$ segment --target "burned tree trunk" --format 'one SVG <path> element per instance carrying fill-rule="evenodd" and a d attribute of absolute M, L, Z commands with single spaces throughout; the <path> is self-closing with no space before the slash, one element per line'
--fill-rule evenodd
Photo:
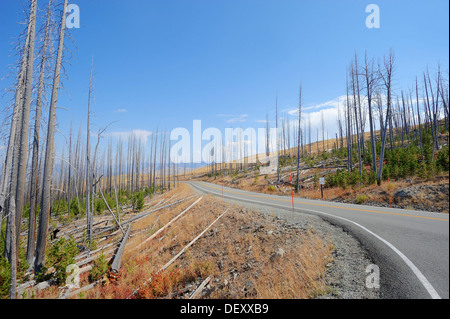
<path fill-rule="evenodd" d="M 87 126 L 87 131 L 86 154 L 86 190 L 85 194 L 86 200 L 86 204 L 87 228 L 86 233 L 88 245 L 89 247 L 92 239 L 93 211 L 91 207 L 91 198 L 92 186 L 92 175 L 91 171 L 90 150 L 90 123 L 91 101 L 92 87 L 93 65 L 93 61 L 91 65 L 90 78 L 89 90 L 88 99 L 88 103 Z"/>
<path fill-rule="evenodd" d="M 299 100 L 298 119 L 298 132 L 297 151 L 297 167 L 296 186 L 296 191 L 298 194 L 299 188 L 299 177 L 300 157 L 300 150 L 301 130 L 301 113 L 302 93 L 302 88 L 300 85 L 299 94 Z"/>
<path fill-rule="evenodd" d="M 384 63 L 385 71 L 384 75 L 380 70 L 380 74 L 384 82 L 386 90 L 387 96 L 387 108 L 386 119 L 383 132 L 382 130 L 382 144 L 380 156 L 379 169 L 377 177 L 377 182 L 380 186 L 382 177 L 384 154 L 386 141 L 388 122 L 391 116 L 390 112 L 391 112 L 392 77 L 394 61 L 394 54 L 391 50 L 388 60 L 385 59 Z M 391 129 L 392 131 L 392 126 Z"/>
<path fill-rule="evenodd" d="M 28 144 L 29 123 L 31 100 L 31 96 L 33 77 L 34 51 L 35 41 L 35 36 L 37 9 L 37 0 L 33 0 L 31 4 L 30 17 L 31 28 L 30 29 L 30 37 L 26 69 L 25 90 L 23 105 L 22 120 L 20 134 L 19 157 L 16 196 L 16 247 L 19 247 L 23 207 L 24 208 L 26 176 L 27 166 Z"/>
<path fill-rule="evenodd" d="M 48 226 L 50 214 L 50 199 L 51 184 L 53 169 L 53 161 L 54 141 L 57 103 L 60 80 L 62 59 L 64 44 L 66 18 L 67 0 L 65 0 L 62 14 L 56 64 L 53 81 L 53 85 L 49 111 L 47 137 L 43 181 L 42 193 L 41 210 L 39 222 L 39 226 L 35 264 L 35 272 L 40 272 L 44 264 L 46 248 Z"/>
<path fill-rule="evenodd" d="M 35 251 L 36 227 L 36 217 L 38 197 L 38 172 L 39 150 L 40 131 L 42 107 L 43 96 L 44 90 L 45 70 L 47 59 L 47 55 L 50 33 L 50 21 L 52 0 L 49 0 L 46 22 L 44 41 L 42 48 L 42 55 L 40 65 L 39 81 L 38 88 L 36 105 L 33 144 L 30 185 L 30 202 L 29 223 L 27 249 L 27 261 L 31 264 L 34 257 Z"/>

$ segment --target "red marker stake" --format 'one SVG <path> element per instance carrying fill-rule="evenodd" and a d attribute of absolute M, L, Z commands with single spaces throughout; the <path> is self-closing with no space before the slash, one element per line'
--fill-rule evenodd
<path fill-rule="evenodd" d="M 292 181 L 291 171 L 289 171 L 290 177 L 291 194 L 292 199 L 292 203 L 293 213 L 295 213 L 294 204 L 293 194 Z"/>

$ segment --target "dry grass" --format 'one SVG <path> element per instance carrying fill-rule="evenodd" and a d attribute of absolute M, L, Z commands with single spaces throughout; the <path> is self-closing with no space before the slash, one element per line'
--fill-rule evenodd
<path fill-rule="evenodd" d="M 302 236 L 302 241 L 293 246 L 283 259 L 276 260 L 267 264 L 262 274 L 257 283 L 256 291 L 259 298 L 280 298 L 284 299 L 293 298 L 311 298 L 328 292 L 328 288 L 325 283 L 323 275 L 327 263 L 331 261 L 329 254 L 332 248 L 328 245 L 324 245 L 323 241 L 316 235 L 309 233 Z"/>
<path fill-rule="evenodd" d="M 132 237 L 128 240 L 122 263 L 122 267 L 118 277 L 73 298 L 91 299 L 160 298 L 187 298 L 208 275 L 212 278 L 203 298 L 313 298 L 328 291 L 324 278 L 326 266 L 331 260 L 331 254 L 333 247 L 329 241 L 315 234 L 312 229 L 306 232 L 285 223 L 279 219 L 224 202 L 210 196 L 206 196 L 180 218 L 154 239 L 136 249 L 144 240 L 166 224 L 196 200 L 200 196 L 196 196 L 187 201 L 145 217 L 132 225 Z M 209 230 L 170 266 L 166 270 L 159 272 L 162 267 L 226 210 L 229 210 Z M 195 194 L 186 184 L 163 195 L 167 199 L 176 194 L 172 201 Z M 57 298 L 60 293 L 60 288 L 53 286 L 37 294 L 33 298 Z M 89 284 L 88 273 L 81 275 L 81 287 Z M 160 198 L 154 198 L 151 203 L 159 202 Z"/>
<path fill-rule="evenodd" d="M 295 228 L 287 227 L 280 220 L 219 201 L 212 197 L 207 196 L 156 238 L 136 251 L 135 247 L 152 233 L 164 225 L 196 199 L 194 198 L 180 207 L 149 216 L 133 226 L 133 231 L 149 229 L 128 241 L 123 260 L 123 265 L 117 282 L 98 286 L 91 290 L 78 296 L 78 298 L 93 298 L 97 299 L 124 298 L 130 297 L 133 291 L 139 288 L 138 293 L 132 298 L 182 298 L 185 285 L 198 286 L 199 282 L 208 276 L 212 276 L 209 292 L 203 298 L 312 298 L 327 291 L 323 276 L 326 264 L 330 262 L 332 245 L 312 232 L 305 233 Z M 213 227 L 165 271 L 158 273 L 159 269 L 226 210 L 230 210 Z M 186 188 L 179 189 L 186 197 L 190 191 Z M 83 285 L 87 284 L 87 278 L 83 278 Z"/>

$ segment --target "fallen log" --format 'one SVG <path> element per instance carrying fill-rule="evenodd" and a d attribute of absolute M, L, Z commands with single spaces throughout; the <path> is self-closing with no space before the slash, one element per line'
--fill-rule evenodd
<path fill-rule="evenodd" d="M 118 220 L 114 213 L 113 213 L 106 200 L 101 189 L 101 187 L 99 190 L 104 202 L 106 205 L 109 211 L 114 219 L 121 230 L 124 235 L 125 233 L 125 232 L 121 224 Z M 119 212 L 118 213 L 119 215 Z"/>
<path fill-rule="evenodd" d="M 93 255 L 100 251 L 101 251 L 113 245 L 115 245 L 117 244 L 113 242 L 105 245 L 93 251 L 83 253 L 75 257 L 75 261 L 88 257 L 90 256 L 88 255 Z"/>
<path fill-rule="evenodd" d="M 180 203 L 191 198 L 195 196 L 195 195 L 191 196 L 188 196 L 190 197 L 175 202 L 171 204 L 169 204 L 147 212 L 144 212 L 125 221 L 121 223 L 122 226 L 126 225 L 126 224 L 134 222 L 147 216 L 155 212 L 166 208 Z M 97 236 L 105 232 L 107 232 L 115 229 L 115 227 L 114 226 L 103 229 L 95 234 Z M 99 236 L 102 237 L 104 236 Z"/>
<path fill-rule="evenodd" d="M 131 228 L 131 225 L 130 225 L 125 235 L 124 235 L 120 245 L 116 254 L 111 265 L 111 269 L 115 274 L 119 273 L 121 265 L 121 262 L 123 254 Z"/>
<path fill-rule="evenodd" d="M 218 217 L 207 227 L 196 237 L 187 245 L 175 256 L 158 271 L 157 274 L 158 274 L 166 269 L 184 253 L 190 247 L 209 230 L 209 228 L 213 226 L 219 219 L 229 211 L 229 209 L 226 209 L 224 213 L 223 213 Z M 137 289 L 133 291 L 133 293 L 129 296 L 126 298 L 128 299 L 139 291 L 139 287 Z M 148 283 L 151 281 L 151 277 L 144 284 Z"/>
<path fill-rule="evenodd" d="M 166 205 L 156 209 L 152 210 L 148 212 L 145 212 L 128 220 L 122 223 L 122 225 L 125 225 L 132 222 L 136 221 L 145 217 L 156 211 L 172 206 L 178 204 L 191 198 L 195 196 L 196 195 L 193 195 L 181 200 L 179 200 L 171 204 Z"/>
<path fill-rule="evenodd" d="M 92 261 L 97 257 L 97 255 L 93 255 L 93 256 L 87 258 L 80 261 L 76 262 L 76 265 L 81 266 L 87 264 Z M 107 256 L 111 253 L 113 253 L 116 249 L 117 248 L 113 248 L 109 250 L 108 251 L 103 253 L 103 254 Z"/>
<path fill-rule="evenodd" d="M 206 278 L 197 289 L 193 292 L 189 298 L 189 299 L 193 299 L 196 298 L 199 293 L 201 293 L 205 286 L 210 282 L 211 278 L 210 276 Z"/>
<path fill-rule="evenodd" d="M 102 279 L 83 287 L 73 291 L 69 291 L 58 298 L 59 299 L 69 299 L 81 293 L 89 290 L 93 288 L 100 283 L 102 283 L 106 281 L 106 279 L 102 278 Z"/>
<path fill-rule="evenodd" d="M 179 214 L 170 221 L 156 232 L 153 234 L 148 238 L 135 247 L 134 250 L 137 249 L 160 234 L 163 231 L 183 215 L 190 209 L 200 201 L 203 197 L 201 197 Z"/>
<path fill-rule="evenodd" d="M 228 209 L 223 213 L 206 228 L 195 238 L 187 245 L 175 256 L 165 265 L 159 270 L 161 271 L 166 269 L 177 259 L 191 246 L 200 238 L 204 235 L 209 228 L 213 226 L 224 214 L 228 212 L 229 209 Z"/>

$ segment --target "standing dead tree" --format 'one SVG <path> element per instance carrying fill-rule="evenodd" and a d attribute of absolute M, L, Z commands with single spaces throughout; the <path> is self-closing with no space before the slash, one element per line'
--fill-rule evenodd
<path fill-rule="evenodd" d="M 61 72 L 61 68 L 65 34 L 67 1 L 65 0 L 64 3 L 61 20 L 58 46 L 57 57 L 54 75 L 52 92 L 49 110 L 47 133 L 47 141 L 45 155 L 41 207 L 41 211 L 39 221 L 39 229 L 38 233 L 35 266 L 35 272 L 39 273 L 44 265 L 47 239 L 47 235 L 50 213 L 50 200 L 51 182 L 53 170 L 53 161 L 54 141 L 56 118 L 56 111 Z"/>
<path fill-rule="evenodd" d="M 22 113 L 22 118 L 20 128 L 18 156 L 17 175 L 17 182 L 15 198 L 17 203 L 15 204 L 16 210 L 16 247 L 19 247 L 20 241 L 20 236 L 22 220 L 22 215 L 25 198 L 26 175 L 27 167 L 28 143 L 29 123 L 30 117 L 31 95 L 32 89 L 34 56 L 36 24 L 37 16 L 37 0 L 33 0 L 31 3 L 30 14 L 29 44 L 26 68 L 25 88 Z"/>
<path fill-rule="evenodd" d="M 395 58 L 392 50 L 389 54 L 388 58 L 384 57 L 384 71 L 383 73 L 379 67 L 379 74 L 383 81 L 385 87 L 387 99 L 386 97 L 387 110 L 384 127 L 382 131 L 382 145 L 380 154 L 379 169 L 377 177 L 377 182 L 380 186 L 382 175 L 386 140 L 388 124 L 390 120 L 391 115 L 392 93 L 392 78 L 394 67 Z M 392 126 L 391 129 L 392 132 Z"/>
<path fill-rule="evenodd" d="M 351 104 L 349 94 L 349 90 L 348 77 L 347 75 L 346 86 L 346 109 L 345 116 L 347 120 L 346 122 L 347 134 L 347 149 L 348 167 L 348 171 L 351 172 L 353 167 L 352 162 L 352 149 L 351 128 Z"/>
<path fill-rule="evenodd" d="M 280 181 L 280 165 L 279 161 L 280 147 L 279 139 L 278 114 L 278 97 L 276 97 L 276 115 L 275 113 L 276 119 L 276 144 L 277 160 L 277 183 L 281 182 Z"/>
<path fill-rule="evenodd" d="M 50 41 L 50 30 L 52 14 L 52 0 L 49 0 L 46 19 L 43 43 L 41 52 L 41 56 L 38 87 L 36 103 L 33 142 L 30 185 L 30 202 L 29 223 L 27 249 L 27 260 L 31 265 L 35 256 L 36 224 L 36 218 L 38 198 L 38 167 L 39 155 L 40 133 L 42 107 L 45 83 L 46 67 L 49 57 L 48 57 Z"/>
<path fill-rule="evenodd" d="M 5 161 L 3 168 L 2 179 L 0 186 L 0 221 L 3 219 L 3 214 L 7 208 L 8 213 L 7 218 L 7 225 L 16 224 L 15 210 L 18 170 L 20 134 L 25 97 L 27 76 L 27 69 L 29 61 L 30 40 L 32 33 L 33 23 L 35 23 L 36 11 L 36 3 L 32 2 L 30 6 L 30 12 L 27 27 L 26 39 L 21 54 L 20 68 L 17 78 L 17 82 L 15 90 L 15 97 L 13 113 L 11 121 L 8 145 Z M 8 226 L 6 230 L 5 246 L 4 253 L 8 261 L 15 260 L 15 252 L 11 253 L 15 248 L 16 238 L 15 227 Z M 10 265 L 15 267 L 15 262 Z M 15 221 L 11 224 L 11 218 Z M 12 198 L 14 198 L 14 203 L 12 203 Z M 11 245 L 12 241 L 14 241 L 14 245 Z"/>
<path fill-rule="evenodd" d="M 356 84 L 356 80 L 358 76 L 357 71 L 357 66 L 356 66 L 352 64 L 351 69 L 352 88 L 353 94 L 353 106 L 355 114 L 355 122 L 357 141 L 358 151 L 359 174 L 362 175 L 362 159 L 361 152 L 362 152 L 361 148 L 360 131 L 360 127 L 357 120 L 361 118 L 358 114 L 358 108 L 361 109 L 360 105 L 361 105 L 359 97 L 359 89 L 357 89 Z M 357 107 L 357 101 L 359 102 L 358 103 L 359 107 Z M 356 95 L 358 95 L 358 100 L 356 97 Z"/>
<path fill-rule="evenodd" d="M 90 122 L 91 106 L 93 83 L 93 61 L 92 61 L 90 73 L 90 77 L 88 99 L 87 129 L 86 152 L 86 186 L 85 195 L 86 207 L 87 225 L 86 234 L 87 238 L 87 242 L 89 246 L 92 240 L 92 234 L 93 212 L 91 206 L 92 180 L 90 150 Z"/>
<path fill-rule="evenodd" d="M 302 87 L 300 84 L 299 93 L 299 98 L 298 117 L 298 131 L 297 150 L 297 167 L 296 186 L 296 191 L 298 194 L 299 188 L 299 178 L 300 158 L 300 152 L 301 132 L 301 116 L 302 96 Z"/>
<path fill-rule="evenodd" d="M 375 71 L 373 65 L 373 61 L 369 62 L 367 56 L 367 52 L 365 55 L 365 64 L 363 70 L 363 74 L 365 81 L 366 96 L 368 107 L 369 122 L 370 136 L 371 149 L 372 157 L 372 170 L 376 173 L 377 169 L 376 164 L 376 158 L 375 143 L 374 130 L 373 115 L 372 108 L 373 96 L 375 89 L 377 85 L 378 77 Z M 365 131 L 362 131 L 363 136 Z"/>
<path fill-rule="evenodd" d="M 419 136 L 419 145 L 420 145 L 422 160 L 423 158 L 423 150 L 422 133 L 421 114 L 419 104 L 418 82 L 418 80 L 416 76 L 415 90 L 416 94 L 416 98 L 417 114 L 418 118 Z"/>
<path fill-rule="evenodd" d="M 18 257 L 22 211 L 25 192 L 25 186 L 28 144 L 29 116 L 30 112 L 33 71 L 35 34 L 37 15 L 37 0 L 31 0 L 30 5 L 25 43 L 21 52 L 21 59 L 15 92 L 15 98 L 13 114 L 10 129 L 10 134 L 7 152 L 0 185 L 0 224 L 3 218 L 3 213 L 6 206 L 8 210 L 6 235 L 4 252 L 6 258 L 10 264 L 10 299 L 16 298 L 16 282 Z M 22 205 L 21 208 L 17 207 L 18 202 Z"/>

